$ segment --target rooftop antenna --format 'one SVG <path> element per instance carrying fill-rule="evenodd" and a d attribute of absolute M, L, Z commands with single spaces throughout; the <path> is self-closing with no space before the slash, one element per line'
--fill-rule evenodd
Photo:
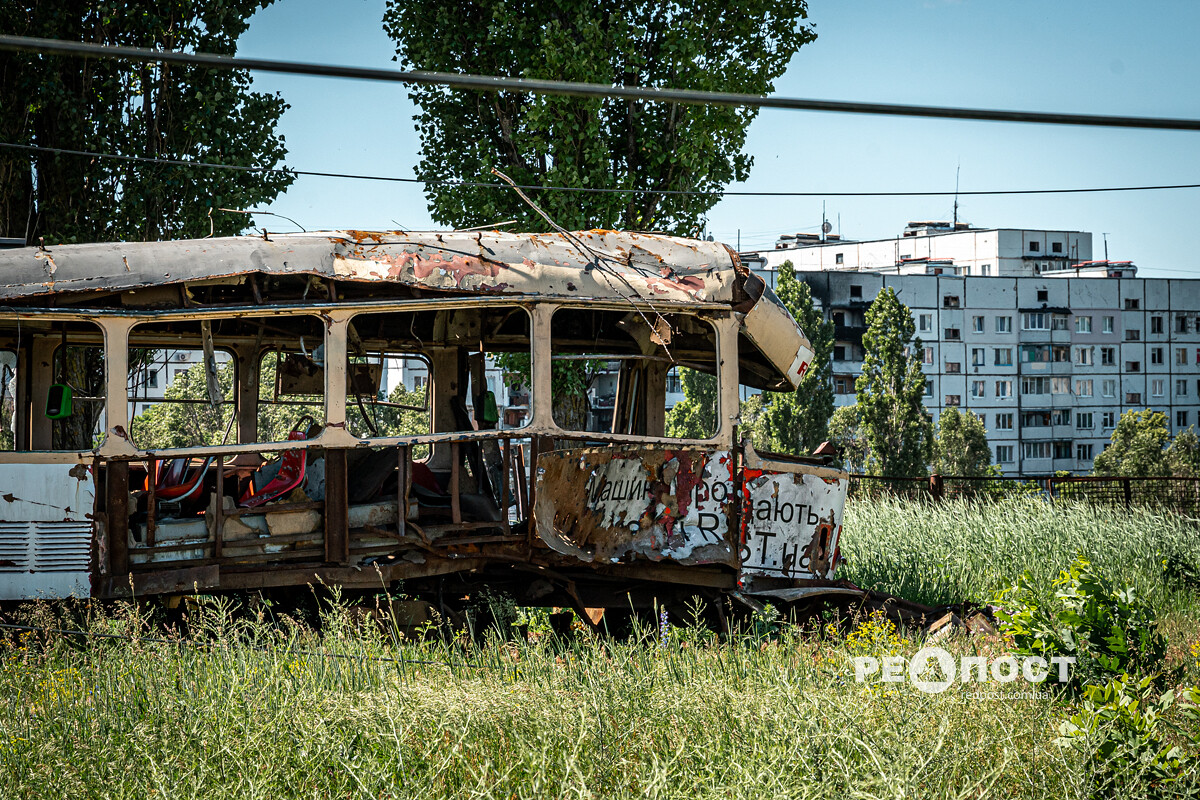
<path fill-rule="evenodd" d="M 1104 243 L 1104 247 L 1105 261 L 1108 262 L 1109 258 L 1107 243 L 1107 233 L 1102 233 Z"/>
<path fill-rule="evenodd" d="M 821 242 L 826 241 L 827 235 L 831 232 L 832 228 L 826 217 L 825 206 L 825 201 L 823 201 L 822 208 Z"/>
<path fill-rule="evenodd" d="M 958 213 L 959 174 L 961 169 L 961 163 L 960 161 L 956 168 L 956 183 L 955 196 L 953 210 L 953 229 L 957 231 Z"/>

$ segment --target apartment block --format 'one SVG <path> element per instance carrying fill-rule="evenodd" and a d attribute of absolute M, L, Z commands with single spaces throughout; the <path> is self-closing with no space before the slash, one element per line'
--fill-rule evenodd
<path fill-rule="evenodd" d="M 807 271 L 797 275 L 810 286 L 815 300 L 835 326 L 834 388 L 837 405 L 854 403 L 855 380 L 861 371 L 866 310 L 882 288 L 890 287 L 911 310 L 919 343 L 916 350 L 928 379 L 925 406 L 935 419 L 951 405 L 980 415 L 987 429 L 995 461 L 1009 473 L 1041 474 L 1058 470 L 1087 471 L 1108 442 L 1113 428 L 1123 411 L 1150 407 L 1166 413 L 1173 433 L 1200 422 L 1200 280 L 1056 276 L 994 277 Z M 773 269 L 757 272 L 773 284 Z"/>

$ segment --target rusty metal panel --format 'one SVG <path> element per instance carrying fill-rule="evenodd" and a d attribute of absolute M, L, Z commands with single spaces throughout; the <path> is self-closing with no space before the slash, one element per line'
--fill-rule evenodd
<path fill-rule="evenodd" d="M 608 563 L 638 559 L 656 561 L 668 560 L 683 564 L 737 564 L 734 541 L 736 502 L 733 459 L 728 451 L 697 448 L 673 449 L 626 447 L 563 450 L 538 454 L 534 516 L 538 536 L 552 549 L 587 562 Z"/>
<path fill-rule="evenodd" d="M 742 574 L 805 580 L 833 578 L 849 477 L 846 472 L 802 463 L 761 458 L 747 444 L 743 480 L 741 543 Z"/>
<path fill-rule="evenodd" d="M 761 289 L 762 293 L 742 321 L 744 333 L 760 350 L 770 362 L 782 371 L 793 389 L 798 387 L 801 379 L 806 372 L 814 355 L 810 342 L 794 321 L 789 312 L 772 290 L 764 285 Z"/>

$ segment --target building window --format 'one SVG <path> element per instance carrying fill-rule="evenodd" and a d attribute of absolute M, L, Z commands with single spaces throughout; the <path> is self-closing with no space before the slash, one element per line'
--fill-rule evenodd
<path fill-rule="evenodd" d="M 1023 444 L 1023 454 L 1026 459 L 1048 459 L 1052 457 L 1053 452 L 1052 443 L 1048 441 L 1042 441 L 1038 442 L 1027 442 Z"/>
<path fill-rule="evenodd" d="M 843 253 L 835 253 L 835 264 L 844 264 Z"/>
<path fill-rule="evenodd" d="M 840 311 L 834 311 L 831 316 L 833 322 L 835 326 L 841 327 L 845 325 L 845 313 Z"/>
<path fill-rule="evenodd" d="M 960 399 L 961 399 L 959 395 L 947 395 L 945 398 L 945 406 L 960 406 Z"/>
<path fill-rule="evenodd" d="M 1052 314 L 1052 330 L 1061 331 L 1065 331 L 1069 329 L 1069 316 L 1062 314 Z"/>
<path fill-rule="evenodd" d="M 1022 377 L 1022 394 L 1027 395 L 1031 394 L 1036 395 L 1048 394 L 1050 389 L 1049 379 L 1045 377 Z"/>
<path fill-rule="evenodd" d="M 934 364 L 934 356 L 932 347 L 925 347 L 923 351 L 923 363 L 929 365 Z"/>
<path fill-rule="evenodd" d="M 1163 317 L 1160 315 L 1155 315 L 1151 317 L 1151 334 L 1162 334 L 1164 331 Z"/>
<path fill-rule="evenodd" d="M 985 348 L 972 348 L 972 366 L 976 367 L 985 365 Z"/>
<path fill-rule="evenodd" d="M 985 397 L 985 382 L 981 380 L 972 381 L 971 394 L 972 398 L 980 399 Z"/>
<path fill-rule="evenodd" d="M 946 328 L 944 331 L 944 340 L 960 340 L 960 330 L 957 328 Z"/>
<path fill-rule="evenodd" d="M 1093 412 L 1081 412 L 1076 415 L 1075 426 L 1077 430 L 1091 430 L 1094 426 L 1094 416 Z"/>
<path fill-rule="evenodd" d="M 922 332 L 928 332 L 932 330 L 932 314 L 919 314 L 919 330 Z"/>
<path fill-rule="evenodd" d="M 1101 364 L 1104 366 L 1111 366 L 1115 365 L 1115 347 L 1101 347 Z"/>
<path fill-rule="evenodd" d="M 1141 340 L 1140 329 L 1126 329 L 1124 338 L 1126 342 L 1139 341 Z"/>
<path fill-rule="evenodd" d="M 840 361 L 845 360 L 846 352 L 845 346 L 835 346 L 833 349 L 833 356 L 835 361 Z"/>
<path fill-rule="evenodd" d="M 1125 372 L 1131 372 L 1136 373 L 1141 372 L 1141 361 L 1128 361 L 1125 365 Z"/>
<path fill-rule="evenodd" d="M 1140 405 L 1142 402 L 1142 396 L 1140 392 L 1127 392 L 1125 396 L 1125 401 L 1126 405 Z"/>
<path fill-rule="evenodd" d="M 671 394 L 677 394 L 682 392 L 681 378 L 676 370 L 672 369 L 668 374 L 666 380 L 666 393 Z"/>
<path fill-rule="evenodd" d="M 1175 392 L 1177 397 L 1187 397 L 1187 381 L 1184 379 L 1177 379 L 1176 382 Z"/>
<path fill-rule="evenodd" d="M 1053 412 L 1052 419 L 1052 424 L 1056 426 L 1069 426 L 1072 421 L 1072 412 L 1068 409 L 1061 409 Z"/>
<path fill-rule="evenodd" d="M 1102 426 L 1106 429 L 1111 429 L 1115 427 L 1115 412 L 1111 411 L 1107 411 L 1102 413 Z"/>
<path fill-rule="evenodd" d="M 1077 316 L 1075 319 L 1075 332 L 1081 334 L 1090 334 L 1092 331 L 1092 316 Z"/>
<path fill-rule="evenodd" d="M 1013 428 L 1014 415 L 1011 413 L 1000 413 L 996 415 L 996 430 L 1012 430 Z"/>
<path fill-rule="evenodd" d="M 1183 366 L 1187 365 L 1187 348 L 1176 348 L 1176 357 L 1175 361 L 1176 365 Z"/>
<path fill-rule="evenodd" d="M 1116 387 L 1116 379 L 1107 379 L 1103 381 L 1102 388 L 1102 395 L 1105 397 L 1115 397 Z"/>
<path fill-rule="evenodd" d="M 1162 379 L 1154 379 L 1151 383 L 1151 394 L 1155 397 L 1160 397 L 1164 396 L 1165 390 L 1165 381 Z"/>
<path fill-rule="evenodd" d="M 1188 320 L 1187 315 L 1176 315 L 1176 333 L 1188 333 Z"/>
<path fill-rule="evenodd" d="M 1164 364 L 1164 347 L 1151 347 L 1151 364 Z"/>
<path fill-rule="evenodd" d="M 995 333 L 1012 333 L 1012 318 L 1008 316 L 997 316 L 995 319 Z"/>
<path fill-rule="evenodd" d="M 1093 458 L 1093 445 L 1080 443 L 1076 445 L 1076 458 L 1080 461 L 1091 461 Z"/>
<path fill-rule="evenodd" d="M 1029 252 L 1040 252 L 1040 242 L 1036 241 L 1029 241 Z"/>
<path fill-rule="evenodd" d="M 981 276 L 990 276 L 992 273 L 992 268 L 990 264 L 983 264 L 981 267 Z"/>
<path fill-rule="evenodd" d="M 851 299 L 861 299 L 863 295 L 861 285 L 851 285 L 849 292 Z"/>
<path fill-rule="evenodd" d="M 1188 423 L 1188 412 L 1185 410 L 1180 410 L 1176 412 L 1176 426 L 1181 429 L 1187 427 Z"/>
<path fill-rule="evenodd" d="M 1110 334 L 1114 332 L 1114 317 L 1110 316 L 1104 316 L 1102 320 L 1102 331 L 1106 334 Z"/>
<path fill-rule="evenodd" d="M 999 399 L 1011 397 L 1012 392 L 1012 381 L 1010 380 L 995 381 L 995 396 Z"/>
<path fill-rule="evenodd" d="M 959 297 L 954 295 L 945 295 L 943 299 L 943 308 L 951 309 L 960 307 Z"/>
<path fill-rule="evenodd" d="M 834 393 L 840 395 L 852 394 L 854 390 L 854 380 L 853 376 L 847 375 L 834 375 Z"/>
<path fill-rule="evenodd" d="M 1071 359 L 1070 347 L 1066 345 L 1054 345 L 1052 348 L 1052 360 L 1056 363 L 1069 363 Z"/>
<path fill-rule="evenodd" d="M 1138 310 L 1140 307 L 1140 298 L 1126 298 L 1124 301 L 1124 309 L 1128 311 L 1133 310 Z"/>
<path fill-rule="evenodd" d="M 1054 377 L 1051 379 L 1052 383 L 1052 394 L 1070 394 L 1070 378 L 1066 377 Z"/>
<path fill-rule="evenodd" d="M 1059 254 L 1063 253 L 1063 243 L 1059 242 L 1053 242 L 1051 245 L 1052 253 Z"/>
<path fill-rule="evenodd" d="M 1025 363 L 1049 363 L 1051 360 L 1051 348 L 1047 345 L 1025 345 L 1021 347 L 1022 353 L 1022 361 Z"/>
<path fill-rule="evenodd" d="M 1049 319 L 1050 315 L 1044 312 L 1027 312 L 1022 315 L 1022 324 L 1023 330 L 1049 330 Z"/>
<path fill-rule="evenodd" d="M 946 374 L 961 374 L 961 362 L 947 362 L 945 366 L 945 370 Z"/>
<path fill-rule="evenodd" d="M 994 348 L 994 364 L 1000 366 L 1012 366 L 1013 362 L 1012 357 L 1012 348 Z"/>
<path fill-rule="evenodd" d="M 1078 365 L 1090 366 L 1094 364 L 1093 357 L 1093 348 L 1089 347 L 1076 347 L 1075 360 Z"/>
<path fill-rule="evenodd" d="M 925 389 L 924 396 L 931 399 L 934 395 L 934 388 L 932 380 L 927 380 L 925 385 Z"/>
<path fill-rule="evenodd" d="M 998 463 L 1012 463 L 1014 448 L 1012 445 L 997 445 L 995 449 L 996 461 Z"/>
<path fill-rule="evenodd" d="M 1093 379 L 1079 379 L 1075 381 L 1076 395 L 1082 397 L 1091 397 L 1093 394 Z"/>
<path fill-rule="evenodd" d="M 1043 303 L 1048 301 L 1048 290 L 1042 289 L 1037 291 L 1037 301 Z"/>
<path fill-rule="evenodd" d="M 975 316 L 972 318 L 973 330 L 974 333 L 984 333 L 985 327 L 985 318 L 982 316 Z"/>

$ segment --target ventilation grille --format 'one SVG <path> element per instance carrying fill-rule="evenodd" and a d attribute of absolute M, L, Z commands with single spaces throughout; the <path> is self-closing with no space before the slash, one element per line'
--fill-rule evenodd
<path fill-rule="evenodd" d="M 39 572 L 61 572 L 84 571 L 88 570 L 92 529 L 91 523 L 84 521 L 0 522 L 0 572 L 28 571 Z"/>

